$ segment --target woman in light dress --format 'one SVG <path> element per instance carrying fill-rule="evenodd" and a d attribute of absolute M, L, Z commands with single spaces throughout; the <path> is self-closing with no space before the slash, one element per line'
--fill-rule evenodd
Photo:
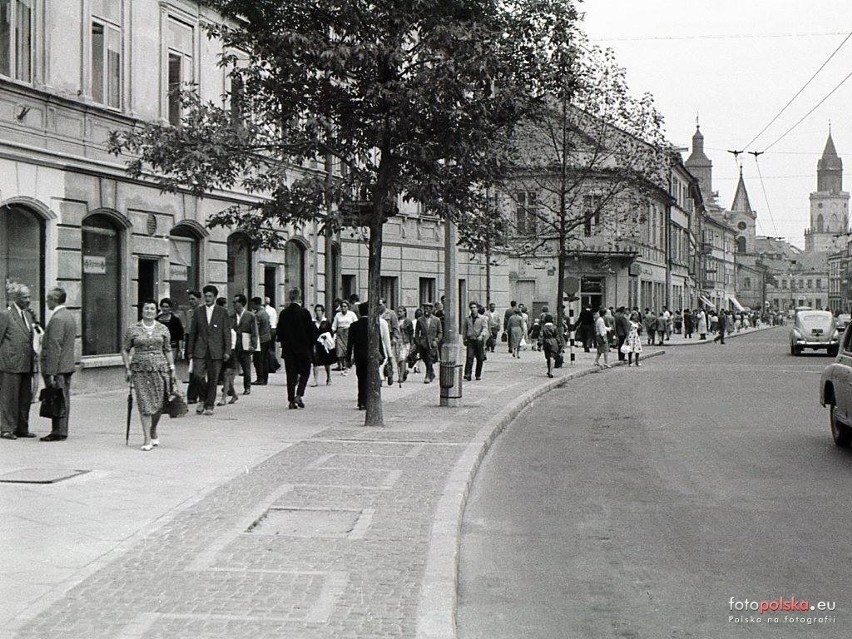
<path fill-rule="evenodd" d="M 143 433 L 143 451 L 149 451 L 160 444 L 157 429 L 169 392 L 176 386 L 173 355 L 170 333 L 166 326 L 156 320 L 157 314 L 157 302 L 151 298 L 142 303 L 142 319 L 128 328 L 124 336 L 122 354 L 126 371 L 126 380 L 132 384 Z"/>
<path fill-rule="evenodd" d="M 639 318 L 638 313 L 634 312 L 629 316 L 630 328 L 624 343 L 629 349 L 627 352 L 629 367 L 634 361 L 635 355 L 635 364 L 637 367 L 641 366 L 639 360 L 642 349 L 641 338 L 639 334 Z"/>
<path fill-rule="evenodd" d="M 342 301 L 340 305 L 340 309 L 335 315 L 332 324 L 332 332 L 335 336 L 336 354 L 340 370 L 342 375 L 348 375 L 349 363 L 347 357 L 348 344 L 349 336 L 349 328 L 354 322 L 358 320 L 358 316 L 351 310 L 348 302 Z"/>

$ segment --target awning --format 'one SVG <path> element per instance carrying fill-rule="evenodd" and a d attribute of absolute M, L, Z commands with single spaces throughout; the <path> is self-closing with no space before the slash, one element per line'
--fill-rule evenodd
<path fill-rule="evenodd" d="M 729 302 L 730 301 L 734 306 L 736 311 L 744 311 L 745 309 L 739 302 L 736 297 L 732 295 L 728 295 Z"/>
<path fill-rule="evenodd" d="M 700 301 L 705 305 L 708 306 L 715 308 L 717 306 L 707 298 L 703 296 L 699 296 Z"/>

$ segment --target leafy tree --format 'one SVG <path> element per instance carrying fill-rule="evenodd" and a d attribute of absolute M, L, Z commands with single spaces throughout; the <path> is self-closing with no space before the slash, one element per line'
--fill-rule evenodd
<path fill-rule="evenodd" d="M 549 97 L 536 117 L 518 128 L 514 142 L 514 177 L 504 195 L 504 213 L 511 221 L 511 240 L 507 242 L 507 252 L 526 258 L 557 258 L 556 320 L 560 332 L 563 328 L 564 283 L 568 258 L 573 251 L 582 250 L 588 239 L 594 239 L 598 250 L 602 239 L 614 247 L 633 239 L 644 214 L 650 194 L 666 199 L 670 147 L 664 138 L 662 117 L 655 109 L 651 95 L 634 98 L 628 91 L 624 70 L 618 66 L 611 51 L 592 46 L 573 22 L 552 30 L 556 38 L 541 45 L 540 57 L 547 62 L 541 82 Z"/>
<path fill-rule="evenodd" d="M 200 196 L 214 188 L 239 189 L 262 197 L 255 207 L 234 206 L 212 217 L 210 225 L 239 226 L 261 247 L 278 247 L 282 229 L 315 220 L 334 231 L 344 226 L 365 226 L 369 245 L 370 377 L 366 424 L 382 425 L 378 319 L 383 225 L 401 200 L 414 200 L 445 219 L 459 221 L 465 211 L 474 210 L 487 187 L 498 182 L 506 167 L 497 148 L 519 120 L 529 114 L 539 95 L 536 34 L 543 26 L 537 7 L 576 20 L 572 0 L 292 0 L 204 0 L 224 18 L 208 30 L 226 45 L 222 61 L 232 82 L 227 106 L 202 101 L 193 90 L 184 91 L 182 125 L 171 127 L 151 122 L 112 136 L 112 151 L 130 153 L 129 172 L 137 176 L 153 172 L 164 190 L 187 188 Z M 325 161 L 334 175 L 299 171 L 297 167 L 313 160 Z"/>

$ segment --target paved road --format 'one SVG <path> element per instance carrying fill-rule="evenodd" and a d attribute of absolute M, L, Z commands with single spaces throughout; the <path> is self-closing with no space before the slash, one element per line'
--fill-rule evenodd
<path fill-rule="evenodd" d="M 817 381 L 828 359 L 816 354 L 793 359 L 788 353 L 785 329 L 779 328 L 729 340 L 728 344 L 675 349 L 637 369 L 619 368 L 583 379 L 550 394 L 526 411 L 499 440 L 479 471 L 465 515 L 461 552 L 458 622 L 460 639 L 731 637 L 852 637 L 852 587 L 848 543 L 852 520 L 848 496 L 852 475 L 852 453 L 834 448 L 825 411 L 819 407 Z M 784 612 L 761 615 L 731 610 L 731 601 L 783 598 L 836 602 L 835 612 Z M 827 614 L 833 623 L 784 622 L 784 616 L 818 619 Z"/>

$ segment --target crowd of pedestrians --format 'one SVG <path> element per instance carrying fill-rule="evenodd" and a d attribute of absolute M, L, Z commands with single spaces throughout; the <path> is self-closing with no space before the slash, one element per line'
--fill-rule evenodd
<path fill-rule="evenodd" d="M 353 295 L 349 300 L 336 299 L 331 313 L 321 304 L 314 305 L 313 313 L 303 306 L 302 293 L 297 287 L 288 291 L 288 304 L 278 313 L 267 299 L 234 295 L 229 305 L 212 284 L 190 293 L 188 310 L 176 314 L 172 300 L 145 300 L 140 307 L 141 319 L 126 329 L 121 354 L 143 432 L 143 451 L 159 446 L 158 424 L 169 401 L 182 392 L 175 373 L 178 362 L 185 361 L 189 377 L 185 400 L 200 415 L 213 415 L 216 406 L 227 406 L 250 394 L 253 386 L 268 384 L 269 376 L 281 368 L 275 349 L 279 344 L 286 380 L 288 409 L 304 409 L 306 386 L 332 385 L 333 372 L 346 376 L 354 365 L 358 383 L 356 408 L 366 409 L 369 370 L 368 305 Z M 4 439 L 30 438 L 28 415 L 37 385 L 32 380 L 42 379 L 45 387 L 62 390 L 65 412 L 52 419 L 52 431 L 41 441 L 61 441 L 67 438 L 76 325 L 73 315 L 65 308 L 66 291 L 55 287 L 47 293 L 46 304 L 51 313 L 43 330 L 30 309 L 30 291 L 24 284 L 7 285 L 8 308 L 0 314 L 0 435 Z M 705 341 L 710 334 L 721 345 L 726 335 L 758 326 L 763 322 L 781 323 L 784 317 L 760 317 L 756 314 L 707 311 L 699 308 L 680 311 L 601 308 L 596 312 L 588 305 L 577 316 L 575 340 L 587 352 L 596 351 L 594 365 L 609 369 L 612 348 L 620 361 L 639 367 L 643 345 L 663 344 L 674 334 Z M 529 349 L 543 352 L 549 378 L 562 364 L 569 336 L 567 323 L 560 333 L 547 306 L 532 321 L 524 304 L 512 301 L 501 317 L 493 302 L 485 306 L 473 301 L 461 323 L 461 339 L 465 353 L 463 376 L 466 381 L 481 380 L 487 358 L 501 340 L 514 359 Z M 379 378 L 389 384 L 404 384 L 411 374 L 423 373 L 423 383 L 433 383 L 446 330 L 442 303 L 425 302 L 411 314 L 404 305 L 392 310 L 380 299 L 378 309 L 380 365 Z M 234 384 L 241 376 L 241 396 Z"/>

